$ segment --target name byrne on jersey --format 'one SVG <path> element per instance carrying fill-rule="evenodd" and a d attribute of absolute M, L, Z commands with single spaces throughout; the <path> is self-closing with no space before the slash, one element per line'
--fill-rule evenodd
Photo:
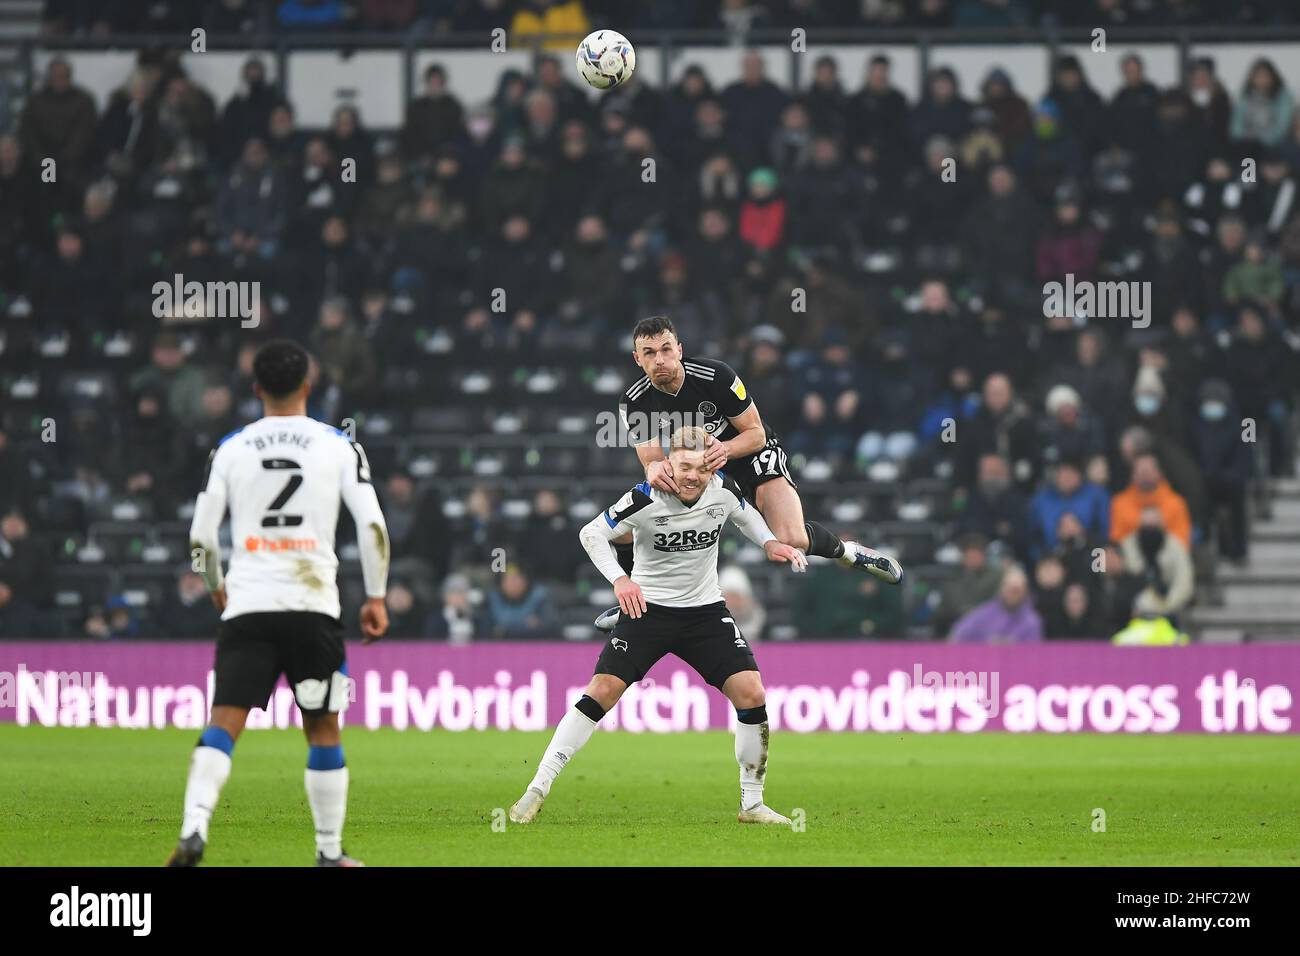
<path fill-rule="evenodd" d="M 274 446 L 291 446 L 305 450 L 309 448 L 313 440 L 313 436 L 299 432 L 285 430 L 263 435 L 243 436 L 244 440 L 255 449 L 260 451 Z"/>

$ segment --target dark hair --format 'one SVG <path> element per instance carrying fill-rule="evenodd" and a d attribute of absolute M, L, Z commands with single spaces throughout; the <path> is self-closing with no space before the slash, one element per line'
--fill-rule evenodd
<path fill-rule="evenodd" d="M 308 373 L 309 361 L 307 352 L 296 343 L 288 340 L 276 340 L 263 345 L 254 356 L 253 370 L 256 383 L 267 397 L 279 399 L 294 393 L 302 384 Z"/>
<path fill-rule="evenodd" d="M 651 338 L 666 332 L 671 333 L 676 337 L 677 333 L 674 324 L 667 315 L 656 315 L 639 320 L 632 331 L 633 347 L 639 338 Z"/>

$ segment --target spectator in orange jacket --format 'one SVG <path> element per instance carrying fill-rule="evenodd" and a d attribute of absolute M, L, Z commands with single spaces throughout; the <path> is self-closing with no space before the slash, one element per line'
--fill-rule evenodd
<path fill-rule="evenodd" d="M 1131 482 L 1128 487 L 1114 496 L 1111 503 L 1110 537 L 1114 540 L 1122 540 L 1139 528 L 1143 509 L 1149 507 L 1158 509 L 1166 531 L 1180 540 L 1185 547 L 1191 548 L 1192 523 L 1186 500 L 1173 489 L 1164 478 L 1157 460 L 1153 454 L 1145 453 L 1134 457 Z"/>

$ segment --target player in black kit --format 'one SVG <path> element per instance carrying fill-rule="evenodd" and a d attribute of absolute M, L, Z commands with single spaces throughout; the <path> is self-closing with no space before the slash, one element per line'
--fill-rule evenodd
<path fill-rule="evenodd" d="M 790 474 L 786 454 L 776 434 L 763 423 L 753 397 L 749 395 L 740 377 L 725 363 L 710 359 L 685 359 L 672 321 L 666 315 L 641 319 L 633 329 L 633 358 L 644 373 L 624 394 L 619 405 L 622 419 L 651 486 L 675 494 L 679 492 L 662 446 L 674 430 L 693 425 L 703 426 L 712 439 L 705 452 L 710 469 L 721 469 L 740 486 L 746 498 L 754 503 L 779 541 L 813 555 L 834 559 L 846 566 L 863 570 L 890 584 L 900 583 L 904 571 L 895 559 L 852 541 L 843 541 L 818 522 L 806 520 L 796 485 Z M 630 540 L 614 542 L 624 569 L 631 573 L 632 549 Z M 609 631 L 617 622 L 618 608 L 612 608 L 597 619 L 596 626 Z"/>

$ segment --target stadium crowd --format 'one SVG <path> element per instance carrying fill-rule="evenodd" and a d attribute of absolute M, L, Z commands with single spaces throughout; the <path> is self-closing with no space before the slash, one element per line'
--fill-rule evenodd
<path fill-rule="evenodd" d="M 670 313 L 690 353 L 730 361 L 791 453 L 807 507 L 898 551 L 912 572 L 907 593 L 825 566 L 778 593 L 728 551 L 727 595 L 745 632 L 837 637 L 929 635 L 963 641 L 1110 638 L 1137 617 L 1175 628 L 1217 560 L 1245 560 L 1252 479 L 1292 474 L 1300 289 L 1300 121 L 1286 77 L 1261 57 L 1242 90 L 1225 89 L 1210 58 L 1189 63 L 1185 86 L 1159 90 L 1129 56 L 1120 93 L 1104 101 L 1079 58 L 1060 56 L 1046 91 L 1022 90 L 1004 68 L 969 77 L 937 65 L 915 103 L 898 92 L 887 57 L 864 57 L 862 76 L 842 76 L 833 59 L 816 60 L 808 88 L 794 96 L 746 54 L 742 79 L 718 89 L 700 64 L 668 90 L 640 80 L 594 99 L 570 82 L 568 57 L 539 56 L 535 74 L 504 70 L 490 103 L 462 103 L 442 66 L 429 67 L 399 129 L 370 131 L 354 106 L 339 106 L 328 130 L 303 129 L 255 57 L 246 62 L 240 91 L 220 104 L 165 53 L 147 50 L 102 111 L 58 57 L 0 138 L 0 369 L 6 394 L 0 444 L 0 636 L 209 636 L 215 620 L 200 578 L 189 572 L 184 527 L 210 448 L 259 411 L 251 395 L 250 358 L 261 341 L 287 335 L 308 343 L 315 359 L 314 414 L 354 425 L 373 462 L 393 540 L 392 634 L 460 640 L 553 636 L 592 617 L 593 579 L 575 530 L 638 476 L 630 448 L 592 448 L 595 419 L 634 378 L 626 332 L 641 315 Z M 1044 284 L 1074 279 L 1151 283 L 1149 327 L 1069 309 L 1044 317 Z M 255 325 L 158 303 L 154 283 L 199 280 L 260 282 Z M 1097 3 L 1107 9 L 1200 8 L 1202 4 Z M 919 3 L 953 18 L 972 3 Z M 57 181 L 41 180 L 44 160 L 57 162 Z"/>
<path fill-rule="evenodd" d="M 472 34 L 506 26 L 516 38 L 552 34 L 585 34 L 593 25 L 616 24 L 625 31 L 662 28 L 723 29 L 739 36 L 761 29 L 876 27 L 947 29 L 1039 26 L 1084 27 L 1224 25 L 1263 25 L 1294 22 L 1294 7 L 1286 0 L 1058 0 L 655 0 L 651 3 L 628 0 L 216 0 L 207 4 L 196 20 L 193 0 L 44 0 L 43 22 L 47 32 L 56 34 L 187 33 L 196 25 L 218 33 L 265 33 L 273 31 L 456 33 Z M 572 39 L 551 41 L 558 50 L 572 47 Z"/>

